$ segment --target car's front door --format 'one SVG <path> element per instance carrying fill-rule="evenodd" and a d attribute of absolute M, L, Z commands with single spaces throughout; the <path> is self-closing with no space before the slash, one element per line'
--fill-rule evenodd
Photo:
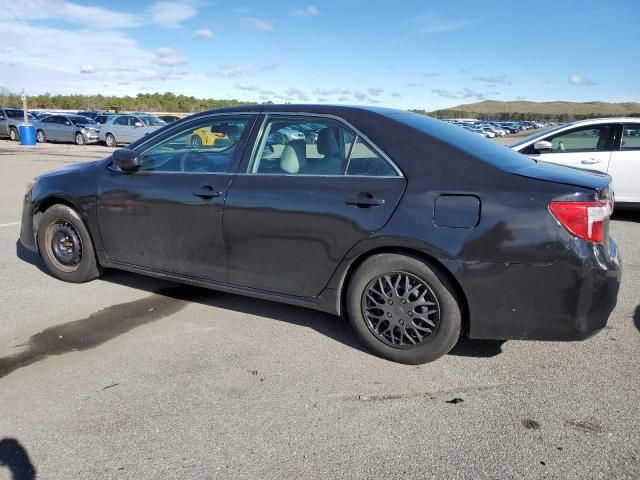
<path fill-rule="evenodd" d="M 613 151 L 609 165 L 608 173 L 610 174 L 613 180 L 613 188 L 616 202 L 635 203 L 640 204 L 640 123 L 629 123 L 621 126 L 620 137 L 621 139 L 619 148 Z"/>
<path fill-rule="evenodd" d="M 554 163 L 585 169 L 597 170 L 607 172 L 609 165 L 615 128 L 615 124 L 600 124 L 580 127 L 552 134 L 547 137 L 537 139 L 537 141 L 547 141 L 551 143 L 551 149 L 540 151 L 533 150 L 533 145 L 529 147 L 528 156 L 547 162 Z"/>
<path fill-rule="evenodd" d="M 110 131 L 115 138 L 118 144 L 126 143 L 130 143 L 129 136 L 129 126 L 128 128 L 129 119 L 133 117 L 127 115 L 123 115 L 115 118 L 112 123 Z"/>
<path fill-rule="evenodd" d="M 253 150 L 247 148 L 240 169 L 230 188 L 225 206 L 224 234 L 229 264 L 229 283 L 236 285 L 284 294 L 311 297 L 321 293 L 339 263 L 353 246 L 385 225 L 403 194 L 406 182 L 401 172 L 374 146 L 343 122 L 323 116 L 285 115 L 268 115 L 264 120 Z M 297 130 L 307 127 L 319 133 L 304 140 L 290 140 L 277 131 L 292 127 Z"/>
<path fill-rule="evenodd" d="M 123 172 L 112 165 L 102 171 L 98 187 L 98 224 L 106 256 L 112 261 L 159 271 L 191 276 L 214 281 L 225 281 L 227 273 L 226 257 L 222 232 L 222 215 L 225 198 L 255 116 L 249 115 L 210 115 L 181 125 L 137 147 L 141 164 L 137 171 L 130 173 Z M 193 131 L 205 127 L 217 128 L 231 123 L 239 134 L 237 140 L 221 145 L 193 147 L 187 140 Z"/>
<path fill-rule="evenodd" d="M 60 125 L 60 140 L 67 142 L 74 142 L 74 137 L 75 128 L 71 120 L 67 117 L 63 117 L 62 122 Z"/>

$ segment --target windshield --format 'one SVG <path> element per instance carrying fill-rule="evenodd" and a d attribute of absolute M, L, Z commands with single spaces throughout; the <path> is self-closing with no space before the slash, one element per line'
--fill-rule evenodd
<path fill-rule="evenodd" d="M 24 115 L 23 110 L 15 109 L 5 109 L 6 113 L 9 118 L 17 119 L 24 118 Z M 28 112 L 27 115 L 28 115 L 28 119 L 33 120 L 37 119 L 32 114 Z"/>
<path fill-rule="evenodd" d="M 148 126 L 163 126 L 167 123 L 155 117 L 151 116 L 140 116 L 142 117 L 138 117 Z"/>
<path fill-rule="evenodd" d="M 546 135 L 557 130 L 559 130 L 566 127 L 568 125 L 561 125 L 545 129 L 541 131 L 526 137 L 510 145 L 511 149 L 512 148 L 519 146 L 530 141 Z"/>
<path fill-rule="evenodd" d="M 79 125 L 86 125 L 95 123 L 93 120 L 87 117 L 83 116 L 70 116 L 68 117 L 74 124 Z"/>

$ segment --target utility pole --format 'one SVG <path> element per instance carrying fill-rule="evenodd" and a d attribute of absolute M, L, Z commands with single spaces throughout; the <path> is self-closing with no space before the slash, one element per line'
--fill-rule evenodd
<path fill-rule="evenodd" d="M 21 97 L 22 102 L 23 106 L 24 121 L 24 125 L 28 125 L 27 103 L 27 98 L 26 93 L 24 88 L 22 88 Z"/>

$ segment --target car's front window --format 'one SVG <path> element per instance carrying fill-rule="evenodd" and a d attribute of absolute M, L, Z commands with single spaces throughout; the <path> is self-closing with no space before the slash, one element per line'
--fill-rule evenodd
<path fill-rule="evenodd" d="M 214 118 L 210 117 L 184 127 L 147 148 L 140 153 L 141 165 L 140 171 L 152 172 L 223 173 L 229 171 L 230 166 L 236 154 L 236 147 L 242 137 L 246 132 L 246 128 L 252 117 L 245 116 L 237 117 L 220 116 Z"/>

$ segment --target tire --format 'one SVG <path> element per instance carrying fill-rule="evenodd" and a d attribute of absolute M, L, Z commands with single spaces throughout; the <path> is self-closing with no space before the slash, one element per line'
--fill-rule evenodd
<path fill-rule="evenodd" d="M 37 242 L 40 254 L 50 273 L 55 277 L 61 280 L 74 283 L 83 283 L 99 277 L 103 270 L 98 264 L 96 258 L 91 237 L 78 213 L 67 205 L 57 204 L 47 209 L 41 217 L 37 233 Z"/>
<path fill-rule="evenodd" d="M 10 140 L 13 141 L 18 141 L 19 139 L 19 134 L 16 128 L 14 127 L 10 127 L 9 136 Z"/>
<path fill-rule="evenodd" d="M 36 141 L 39 143 L 46 143 L 46 133 L 42 130 L 38 130 L 36 134 Z"/>
<path fill-rule="evenodd" d="M 114 136 L 110 133 L 108 133 L 105 138 L 105 142 L 108 147 L 110 147 L 115 148 L 117 145 L 117 143 Z"/>
<path fill-rule="evenodd" d="M 79 132 L 77 132 L 75 136 L 75 144 L 78 145 L 83 145 L 86 143 L 83 135 Z"/>
<path fill-rule="evenodd" d="M 191 137 L 191 146 L 195 148 L 201 148 L 202 146 L 202 140 L 199 136 L 195 135 Z"/>
<path fill-rule="evenodd" d="M 359 339 L 376 354 L 391 361 L 407 364 L 419 364 L 434 361 L 449 352 L 459 340 L 461 329 L 461 308 L 450 282 L 436 269 L 418 258 L 397 254 L 376 254 L 365 260 L 358 268 L 349 282 L 346 298 L 346 308 L 349 319 Z M 373 333 L 377 328 L 381 334 Z M 386 296 L 378 295 L 381 290 Z M 415 303 L 411 308 L 406 308 Z"/>

